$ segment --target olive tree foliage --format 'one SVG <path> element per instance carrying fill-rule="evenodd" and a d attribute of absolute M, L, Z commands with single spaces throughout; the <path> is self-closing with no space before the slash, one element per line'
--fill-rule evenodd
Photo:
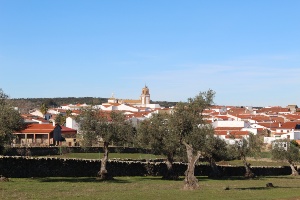
<path fill-rule="evenodd" d="M 217 161 L 225 160 L 229 160 L 233 159 L 232 155 L 231 155 L 227 144 L 224 140 L 214 136 L 213 132 L 215 131 L 211 130 L 206 136 L 204 145 L 201 146 L 201 150 L 203 153 L 203 159 L 209 163 L 211 167 L 211 173 L 208 175 L 213 178 L 218 178 L 223 176 L 222 172 L 219 170 L 216 164 Z"/>
<path fill-rule="evenodd" d="M 65 125 L 66 121 L 66 117 L 60 113 L 61 114 L 56 115 L 54 122 L 55 120 L 55 124 L 56 123 L 60 125 Z"/>
<path fill-rule="evenodd" d="M 44 118 L 47 113 L 49 109 L 48 105 L 46 103 L 42 103 L 40 107 L 40 111 L 43 115 Z"/>
<path fill-rule="evenodd" d="M 72 116 L 72 110 L 68 109 L 67 111 L 66 109 L 66 116 L 65 114 L 66 118 Z"/>
<path fill-rule="evenodd" d="M 174 171 L 173 166 L 174 158 L 176 154 L 180 149 L 180 143 L 179 145 L 180 138 L 174 132 L 170 131 L 169 122 L 170 114 L 166 113 L 161 113 L 157 114 L 154 114 L 149 120 L 145 120 L 141 122 L 138 128 L 137 135 L 138 144 L 141 146 L 152 149 L 154 154 L 162 155 L 166 156 L 166 162 L 167 170 L 165 174 L 163 175 L 163 179 L 174 180 L 179 178 L 178 174 Z"/>
<path fill-rule="evenodd" d="M 213 135 L 213 129 L 211 125 L 207 124 L 203 118 L 202 113 L 205 109 L 210 107 L 213 103 L 215 92 L 211 90 L 205 92 L 201 92 L 193 98 L 189 98 L 187 102 L 179 102 L 175 107 L 169 121 L 170 125 L 170 131 L 179 138 L 180 144 L 184 146 L 186 152 L 187 158 L 187 169 L 185 172 L 184 189 L 195 189 L 199 187 L 198 179 L 195 177 L 194 172 L 196 163 L 198 162 L 200 157 L 204 157 L 205 153 L 203 150 L 206 144 L 206 140 L 208 135 Z"/>
<path fill-rule="evenodd" d="M 245 178 L 254 178 L 255 176 L 251 169 L 251 164 L 247 161 L 247 157 L 256 157 L 260 154 L 263 143 L 263 142 L 260 136 L 259 135 L 255 135 L 252 133 L 250 131 L 248 137 L 244 137 L 241 139 L 237 139 L 235 144 L 233 145 L 232 146 L 232 153 L 234 153 L 236 157 L 237 158 L 242 160 L 245 168 Z"/>
<path fill-rule="evenodd" d="M 66 119 L 72 115 L 72 110 L 66 110 L 66 111 L 65 115 L 61 114 L 61 113 L 57 115 L 54 121 L 60 125 L 65 125 L 66 123 Z"/>
<path fill-rule="evenodd" d="M 1 153 L 5 144 L 9 144 L 12 141 L 13 137 L 13 133 L 22 129 L 25 127 L 23 118 L 21 116 L 17 110 L 13 109 L 14 108 L 7 103 L 8 95 L 5 94 L 1 88 L 0 90 L 0 153 Z"/>
<path fill-rule="evenodd" d="M 294 140 L 290 141 L 287 139 L 283 139 L 281 140 L 277 140 L 272 143 L 272 148 L 271 152 L 273 160 L 287 161 L 289 164 L 291 168 L 292 174 L 290 175 L 298 176 L 299 174 L 299 172 L 295 169 L 295 165 L 300 162 L 300 157 L 299 146 Z"/>
<path fill-rule="evenodd" d="M 97 143 L 100 139 L 103 143 L 103 148 L 104 152 L 101 161 L 101 166 L 98 175 L 100 179 L 111 179 L 113 178 L 107 169 L 108 153 L 109 153 L 108 148 L 112 143 L 119 144 L 127 142 L 131 142 L 133 139 L 133 127 L 129 121 L 125 120 L 125 116 L 123 113 L 114 111 L 109 113 L 101 111 L 100 109 L 89 108 L 82 110 L 80 115 L 75 119 L 78 121 L 81 133 L 83 134 L 84 146 L 91 146 Z"/>

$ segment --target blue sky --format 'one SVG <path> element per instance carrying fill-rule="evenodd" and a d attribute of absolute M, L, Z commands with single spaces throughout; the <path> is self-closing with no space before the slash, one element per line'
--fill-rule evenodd
<path fill-rule="evenodd" d="M 110 97 L 113 92 L 116 98 L 138 99 L 145 84 L 149 87 L 152 100 L 173 101 L 185 101 L 201 92 L 211 89 L 216 92 L 215 103 L 219 105 L 258 106 L 286 106 L 291 103 L 300 106 L 300 96 L 297 91 L 300 84 L 300 0 L 253 0 L 249 1 L 233 0 L 180 0 L 125 0 L 62 0 L 0 0 L 0 87 L 12 98 L 45 97 Z"/>

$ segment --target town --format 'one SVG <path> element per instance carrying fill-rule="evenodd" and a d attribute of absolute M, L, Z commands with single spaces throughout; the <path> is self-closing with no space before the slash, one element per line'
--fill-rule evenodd
<path fill-rule="evenodd" d="M 226 200 L 238 199 L 249 200 L 284 200 L 300 199 L 300 98 L 296 88 L 300 83 L 300 55 L 299 0 L 209 1 L 190 0 L 186 1 L 88 0 L 63 0 L 0 0 L 0 200 L 19 199 L 23 200 L 42 199 L 159 200 L 219 199 Z"/>
<path fill-rule="evenodd" d="M 151 118 L 152 114 L 163 113 L 172 113 L 173 107 L 164 108 L 157 104 L 151 104 L 150 93 L 150 89 L 146 86 L 142 89 L 140 99 L 121 99 L 115 98 L 113 94 L 107 102 L 100 105 L 74 104 L 62 105 L 56 108 L 49 108 L 45 111 L 41 111 L 39 108 L 27 114 L 23 114 L 22 116 L 27 124 L 31 124 L 26 129 L 13 133 L 18 137 L 13 141 L 12 146 L 48 146 L 53 145 L 53 131 L 57 122 L 62 128 L 62 134 L 65 139 L 61 144 L 68 146 L 73 146 L 80 145 L 77 135 L 81 135 L 78 124 L 74 118 L 80 114 L 81 109 L 92 106 L 105 112 L 120 111 L 126 116 L 126 120 L 130 121 L 135 127 L 142 121 Z M 238 140 L 244 137 L 247 137 L 250 132 L 256 135 L 258 134 L 264 136 L 264 146 L 268 149 L 275 139 L 288 139 L 297 141 L 300 145 L 300 110 L 297 105 L 288 105 L 284 107 L 277 106 L 271 107 L 254 108 L 250 106 L 224 106 L 214 105 L 202 111 L 205 121 L 214 127 L 215 136 L 223 139 L 229 144 L 233 144 Z M 56 121 L 61 116 L 65 116 L 64 121 Z"/>
<path fill-rule="evenodd" d="M 58 148 L 63 155 L 61 147 L 69 148 L 68 153 L 78 147 L 83 150 L 87 148 L 102 148 L 103 155 L 100 161 L 100 169 L 96 176 L 101 180 L 113 180 L 115 176 L 134 176 L 147 174 L 153 176 L 160 174 L 165 180 L 179 180 L 184 173 L 184 190 L 194 190 L 200 187 L 195 171 L 202 167 L 197 163 L 201 161 L 209 163 L 209 170 L 203 174 L 213 178 L 218 178 L 226 176 L 234 176 L 234 171 L 226 172 L 230 168 L 218 165 L 216 161 L 241 160 L 243 164 L 244 178 L 253 179 L 260 175 L 272 174 L 276 175 L 290 173 L 294 176 L 299 176 L 297 165 L 300 158 L 299 144 L 300 140 L 300 117 L 297 105 L 289 105 L 285 108 L 279 107 L 270 107 L 256 108 L 249 106 L 223 106 L 213 104 L 215 92 L 210 89 L 197 95 L 186 102 L 179 102 L 173 107 L 163 107 L 158 104 L 151 102 L 150 89 L 145 85 L 142 89 L 139 99 L 126 99 L 116 98 L 113 94 L 105 103 L 92 105 L 86 104 L 66 104 L 51 108 L 44 103 L 30 112 L 21 114 L 18 107 L 11 106 L 8 96 L 0 89 L 1 123 L 2 140 L 1 147 L 1 153 L 9 159 L 11 155 L 31 156 L 41 154 L 32 152 L 46 152 L 50 154 Z M 126 164 L 131 169 L 123 168 L 115 171 L 123 161 L 119 161 L 112 165 L 109 157 L 110 147 L 130 149 L 137 145 L 138 149 L 129 151 L 147 151 L 160 156 L 166 156 L 162 161 L 154 161 L 152 169 L 157 166 L 157 162 L 165 164 L 166 171 L 156 174 L 148 170 L 149 166 L 141 161 Z M 259 168 L 258 173 L 253 169 L 249 161 L 249 157 L 258 155 L 262 152 L 270 152 L 274 160 L 286 161 L 291 167 L 282 171 L 279 167 L 272 172 L 267 168 Z M 71 173 L 67 166 L 72 168 L 85 165 L 78 162 L 76 166 L 67 162 L 56 164 L 56 168 L 61 168 L 64 176 Z M 4 173 L 13 176 L 27 176 L 31 173 L 21 174 L 14 174 L 8 166 L 1 169 Z M 185 171 L 175 169 L 176 161 L 181 161 L 179 165 L 188 167 Z M 34 173 L 53 176 L 46 168 Z M 19 166 L 20 159 L 11 159 L 9 165 Z M 52 166 L 51 161 L 46 159 L 47 165 L 38 158 L 39 165 Z M 136 174 L 139 163 L 144 166 L 141 174 Z M 77 175 L 88 171 L 79 168 Z M 266 187 L 274 187 L 272 183 L 268 183 Z M 1 181 L 10 180 L 1 176 Z"/>

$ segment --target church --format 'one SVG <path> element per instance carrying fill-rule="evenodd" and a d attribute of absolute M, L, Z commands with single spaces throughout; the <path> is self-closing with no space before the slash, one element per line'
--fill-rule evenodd
<path fill-rule="evenodd" d="M 102 105 L 97 105 L 93 107 L 97 108 L 107 111 L 114 110 L 120 110 L 134 112 L 147 111 L 151 111 L 154 109 L 161 109 L 160 105 L 158 104 L 151 104 L 150 93 L 150 91 L 146 84 L 144 88 L 142 88 L 141 94 L 139 99 L 116 99 L 113 94 L 111 98 L 109 98 L 107 103 L 102 103 Z"/>
<path fill-rule="evenodd" d="M 113 94 L 112 97 L 108 99 L 108 103 L 113 103 L 124 104 L 138 106 L 146 106 L 150 104 L 150 94 L 149 89 L 146 85 L 144 86 L 146 87 L 142 88 L 142 92 L 140 96 L 140 99 L 136 100 L 130 99 L 116 99 Z"/>

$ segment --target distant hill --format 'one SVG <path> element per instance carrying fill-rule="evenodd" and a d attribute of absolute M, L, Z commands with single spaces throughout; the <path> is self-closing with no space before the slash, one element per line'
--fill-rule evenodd
<path fill-rule="evenodd" d="M 20 109 L 21 113 L 27 113 L 31 110 L 37 108 L 39 108 L 44 102 L 50 108 L 58 107 L 64 104 L 84 104 L 82 103 L 97 105 L 97 104 L 101 104 L 108 101 L 108 98 L 92 97 L 58 97 L 54 98 L 21 98 L 11 99 L 9 100 L 12 106 L 18 107 Z"/>

